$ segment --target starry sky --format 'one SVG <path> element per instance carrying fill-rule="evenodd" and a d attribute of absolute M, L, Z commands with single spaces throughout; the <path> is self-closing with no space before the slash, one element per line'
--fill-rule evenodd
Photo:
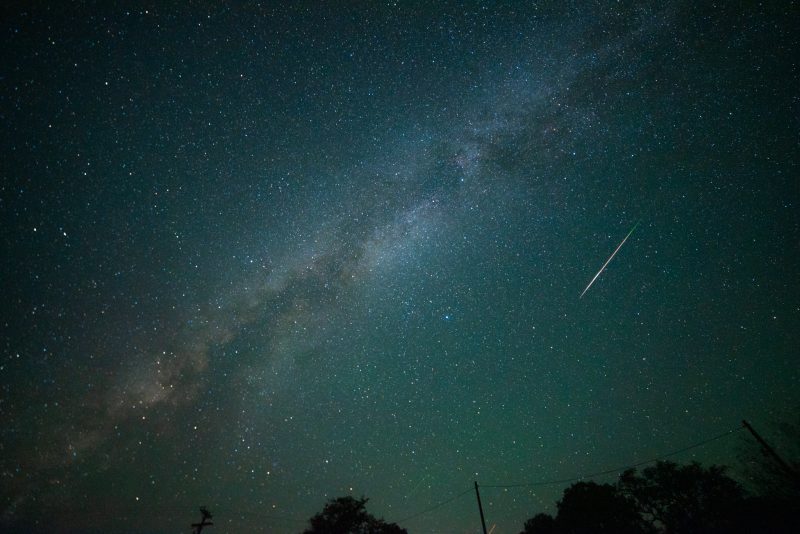
<path fill-rule="evenodd" d="M 366 495 L 370 512 L 416 532 L 480 532 L 472 487 L 563 479 L 638 462 L 727 431 L 746 417 L 756 425 L 783 417 L 799 404 L 800 244 L 798 7 L 795 3 L 673 2 L 274 2 L 231 4 L 196 2 L 14 2 L 3 8 L 0 71 L 0 181 L 2 314 L 0 318 L 0 526 L 9 532 L 186 533 L 206 504 L 217 522 L 208 532 L 299 532 L 330 497 Z M 516 532 L 535 513 L 550 512 L 566 484 L 481 490 L 487 521 L 497 534 Z M 672 459 L 731 463 L 733 442 L 722 440 Z M 637 222 L 636 229 L 582 298 L 581 292 Z"/>

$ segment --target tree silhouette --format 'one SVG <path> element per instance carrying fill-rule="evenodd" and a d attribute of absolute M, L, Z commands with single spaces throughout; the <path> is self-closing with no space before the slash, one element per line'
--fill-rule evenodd
<path fill-rule="evenodd" d="M 642 533 L 647 534 L 662 532 L 671 534 L 696 533 L 753 533 L 757 532 L 788 533 L 797 531 L 796 522 L 797 501 L 770 495 L 748 495 L 738 483 L 726 475 L 724 467 L 716 466 L 705 468 L 696 463 L 680 466 L 670 462 L 658 462 L 653 466 L 645 469 L 639 474 L 634 468 L 624 472 L 616 485 L 588 482 L 575 484 L 565 489 L 555 518 L 545 514 L 539 514 L 527 521 L 521 534 L 572 534 L 594 532 Z"/>
<path fill-rule="evenodd" d="M 519 534 L 557 534 L 557 529 L 555 520 L 551 515 L 544 513 L 540 513 L 525 522 L 523 531 Z"/>
<path fill-rule="evenodd" d="M 615 487 L 609 484 L 599 484 L 592 482 L 580 482 L 572 485 L 565 490 L 562 498 L 557 504 L 558 512 L 555 520 L 557 532 L 572 533 L 640 533 L 647 532 L 647 525 L 638 513 L 634 502 L 618 492 Z"/>
<path fill-rule="evenodd" d="M 349 496 L 329 500 L 322 512 L 316 514 L 309 520 L 311 528 L 304 531 L 304 534 L 407 534 L 406 530 L 393 523 L 387 523 L 381 519 L 377 519 L 366 511 L 367 498 L 356 499 Z"/>
<path fill-rule="evenodd" d="M 745 495 L 740 485 L 725 474 L 725 468 L 719 466 L 703 467 L 697 463 L 681 466 L 671 462 L 657 462 L 655 466 L 644 469 L 640 475 L 632 468 L 621 475 L 618 484 L 619 491 L 632 500 L 643 517 L 655 526 L 661 526 L 670 533 L 718 532 L 734 530 L 737 511 L 744 503 Z"/>
<path fill-rule="evenodd" d="M 558 511 L 555 518 L 547 514 L 541 513 L 526 521 L 522 534 L 566 534 L 599 533 L 642 534 L 653 530 L 647 522 L 643 520 L 637 510 L 633 501 L 624 496 L 611 484 L 599 484 L 592 482 L 578 482 L 565 489 L 562 498 L 557 504 Z"/>

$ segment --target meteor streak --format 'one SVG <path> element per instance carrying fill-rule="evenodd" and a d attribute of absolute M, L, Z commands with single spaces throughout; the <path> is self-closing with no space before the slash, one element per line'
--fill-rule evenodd
<path fill-rule="evenodd" d="M 604 270 L 614 257 L 627 240 L 638 226 L 641 220 L 639 220 L 620 243 L 611 255 L 592 279 L 580 295 L 579 299 L 583 297 L 584 295 Z"/>

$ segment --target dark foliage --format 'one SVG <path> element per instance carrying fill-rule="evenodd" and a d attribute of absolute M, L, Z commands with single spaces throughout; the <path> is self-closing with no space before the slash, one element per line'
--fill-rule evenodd
<path fill-rule="evenodd" d="M 356 499 L 348 496 L 330 500 L 325 506 L 322 512 L 315 515 L 309 520 L 311 528 L 306 530 L 303 534 L 407 534 L 406 530 L 393 523 L 387 523 L 381 519 L 377 519 L 366 511 L 367 498 Z"/>
<path fill-rule="evenodd" d="M 640 475 L 634 470 L 629 470 L 621 475 L 618 485 L 620 492 L 634 501 L 639 512 L 654 525 L 661 525 L 670 533 L 727 532 L 733 530 L 735 513 L 743 503 L 745 495 L 739 484 L 725 474 L 725 468 L 719 466 L 703 467 L 697 463 L 681 466 L 671 462 L 658 462 L 655 466 L 644 469 Z"/>
<path fill-rule="evenodd" d="M 572 533 L 639 533 L 646 532 L 646 524 L 638 513 L 633 501 L 619 493 L 615 487 L 609 484 L 597 484 L 593 482 L 579 482 L 566 489 L 561 500 L 557 503 L 558 511 L 556 518 L 556 525 L 559 532 Z"/>
<path fill-rule="evenodd" d="M 527 520 L 524 526 L 524 530 L 519 534 L 553 534 L 557 533 L 555 519 L 548 514 L 541 513 Z"/>
<path fill-rule="evenodd" d="M 622 474 L 617 484 L 576 483 L 566 489 L 559 503 L 556 518 L 541 513 L 527 521 L 521 534 L 564 534 L 616 532 L 621 533 L 747 533 L 764 532 L 787 533 L 796 531 L 795 523 L 796 500 L 768 496 L 748 496 L 738 483 L 726 475 L 724 467 L 714 466 L 705 468 L 696 463 L 680 466 L 670 462 L 660 462 L 639 472 L 631 469 Z"/>
<path fill-rule="evenodd" d="M 740 505 L 734 513 L 734 523 L 735 527 L 732 532 L 752 534 L 750 533 L 794 533 L 798 531 L 796 513 L 798 509 L 797 502 L 789 500 L 770 497 L 749 497 Z"/>
<path fill-rule="evenodd" d="M 598 533 L 640 534 L 652 531 L 649 525 L 638 513 L 633 501 L 620 494 L 614 486 L 607 484 L 597 484 L 593 482 L 579 482 L 565 489 L 562 499 L 557 503 L 558 511 L 556 518 L 546 514 L 539 514 L 526 522 L 522 534 L 565 534 Z"/>

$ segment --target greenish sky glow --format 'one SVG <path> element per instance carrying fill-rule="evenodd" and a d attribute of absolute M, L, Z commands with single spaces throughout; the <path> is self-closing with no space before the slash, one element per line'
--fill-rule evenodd
<path fill-rule="evenodd" d="M 487 486 L 570 478 L 648 459 L 725 432 L 745 418 L 764 429 L 798 407 L 800 238 L 797 7 L 792 1 L 742 6 L 701 2 L 395 2 L 338 2 L 191 3 L 43 2 L 4 8 L 0 78 L 2 289 L 0 376 L 0 530 L 12 532 L 153 533 L 188 532 L 202 504 L 213 512 L 216 524 L 208 533 L 298 532 L 327 499 L 348 494 L 369 497 L 368 511 L 391 522 L 407 518 L 470 489 L 474 479 Z M 487 488 L 481 497 L 494 534 L 517 533 L 527 517 L 551 511 L 565 484 L 520 488 Z M 470 493 L 401 524 L 411 532 L 477 533 L 481 524 Z M 737 438 L 726 438 L 675 456 L 674 461 L 732 462 Z M 594 277 L 629 229 L 623 248 Z"/>

